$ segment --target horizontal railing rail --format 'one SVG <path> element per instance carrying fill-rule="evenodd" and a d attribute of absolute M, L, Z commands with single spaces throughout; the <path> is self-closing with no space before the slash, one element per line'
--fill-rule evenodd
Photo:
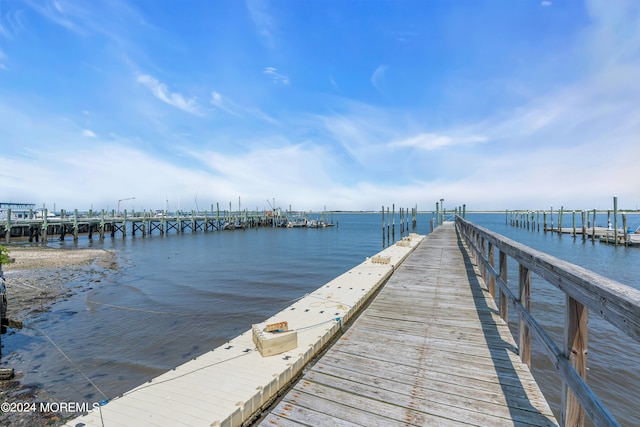
<path fill-rule="evenodd" d="M 530 366 L 530 334 L 536 335 L 564 382 L 561 411 L 561 425 L 566 426 L 584 426 L 585 412 L 597 426 L 620 426 L 617 421 L 587 384 L 586 380 L 587 362 L 587 322 L 589 310 L 593 311 L 636 341 L 640 342 L 640 291 L 555 257 L 528 247 L 457 216 L 456 225 L 472 255 L 491 294 L 495 298 L 497 284 L 499 292 L 499 311 L 502 318 L 508 322 L 508 306 L 514 307 L 518 314 L 518 351 L 523 362 Z M 530 288 L 532 272 L 564 292 L 566 299 L 563 349 L 559 348 L 530 312 L 531 294 Z M 519 294 L 515 295 L 507 285 L 507 258 L 511 258 L 518 263 L 519 275 Z M 499 252 L 499 264 L 496 270 L 494 256 L 496 248 Z"/>

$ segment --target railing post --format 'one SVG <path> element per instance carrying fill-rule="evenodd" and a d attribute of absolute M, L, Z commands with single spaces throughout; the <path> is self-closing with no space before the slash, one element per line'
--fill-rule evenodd
<path fill-rule="evenodd" d="M 483 261 L 486 256 L 485 250 L 485 238 L 481 236 L 480 243 L 480 253 L 479 260 L 481 267 L 481 276 L 483 280 L 483 281 L 486 285 L 487 274 L 487 271 L 486 266 Z"/>
<path fill-rule="evenodd" d="M 530 332 L 521 315 L 520 314 L 519 325 L 519 352 L 521 361 L 530 367 L 531 363 Z M 519 265 L 519 296 L 520 302 L 527 312 L 530 312 L 530 270 L 523 265 Z"/>
<path fill-rule="evenodd" d="M 507 254 L 501 250 L 499 253 L 499 267 L 500 277 L 505 284 L 507 283 Z M 499 293 L 500 297 L 499 314 L 503 320 L 508 321 L 508 303 L 505 295 L 501 288 Z"/>
<path fill-rule="evenodd" d="M 565 344 L 565 355 L 573 367 L 582 378 L 586 382 L 587 362 L 587 337 L 588 329 L 587 325 L 588 315 L 588 309 L 582 304 L 568 295 L 566 297 L 564 342 Z M 563 386 L 561 424 L 562 426 L 580 427 L 584 425 L 585 417 L 585 413 L 583 408 L 566 383 Z"/>
<path fill-rule="evenodd" d="M 494 247 L 493 243 L 489 242 L 488 245 L 488 257 L 489 265 L 493 268 L 495 267 L 494 256 Z M 489 279 L 489 283 L 488 285 L 489 291 L 492 297 L 495 298 L 495 278 L 492 273 Z"/>

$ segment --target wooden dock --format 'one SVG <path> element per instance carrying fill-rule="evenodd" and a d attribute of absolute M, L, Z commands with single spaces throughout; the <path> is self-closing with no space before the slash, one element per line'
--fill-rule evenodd
<path fill-rule="evenodd" d="M 418 425 L 547 426 L 558 425 L 554 416 L 525 363 L 521 362 L 513 337 L 457 235 L 453 223 L 446 223 L 431 234 L 395 272 L 378 295 L 353 325 L 304 375 L 261 422 L 262 426 L 369 426 Z"/>
<path fill-rule="evenodd" d="M 0 239 L 9 244 L 12 238 L 28 238 L 28 242 L 45 243 L 57 235 L 62 242 L 68 234 L 77 242 L 79 234 L 86 234 L 91 241 L 95 233 L 102 240 L 107 234 L 113 238 L 117 236 L 124 238 L 128 236 L 151 236 L 155 232 L 161 235 L 172 233 L 180 234 L 188 232 L 231 230 L 261 227 L 286 227 L 293 223 L 293 218 L 303 218 L 305 228 L 322 228 L 334 225 L 332 213 L 322 212 L 313 219 L 313 213 L 288 211 L 275 214 L 271 211 L 220 211 L 219 207 L 214 210 L 212 205 L 211 211 L 197 212 L 196 211 L 171 213 L 165 212 L 155 213 L 146 211 L 129 213 L 125 210 L 123 214 L 110 211 L 80 213 L 77 209 L 72 213 L 62 211 L 60 216 L 49 217 L 46 209 L 37 216 L 32 210 L 22 218 L 16 219 L 9 209 L 5 219 L 0 221 Z M 327 221 L 330 213 L 331 222 Z"/>

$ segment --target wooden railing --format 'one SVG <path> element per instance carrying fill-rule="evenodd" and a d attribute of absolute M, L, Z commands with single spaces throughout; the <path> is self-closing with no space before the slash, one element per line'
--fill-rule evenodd
<path fill-rule="evenodd" d="M 562 378 L 564 385 L 563 389 L 560 424 L 564 426 L 583 426 L 586 413 L 597 426 L 616 426 L 620 425 L 586 383 L 587 360 L 587 322 L 589 309 L 595 312 L 636 341 L 640 342 L 640 291 L 519 243 L 467 221 L 457 216 L 456 224 L 468 247 L 492 296 L 496 296 L 496 283 L 498 287 L 500 316 L 508 322 L 508 306 L 515 307 L 519 317 L 518 328 L 518 348 L 521 360 L 530 366 L 530 335 L 535 335 Z M 531 292 L 530 285 L 532 272 L 564 292 L 566 296 L 563 349 L 559 348 L 531 314 L 530 310 Z M 507 286 L 507 258 L 513 259 L 519 265 L 519 295 L 515 295 Z M 498 252 L 499 268 L 495 268 L 494 257 L 497 248 Z"/>

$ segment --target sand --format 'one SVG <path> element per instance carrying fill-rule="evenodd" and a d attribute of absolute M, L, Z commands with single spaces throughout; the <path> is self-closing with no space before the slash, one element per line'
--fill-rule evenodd
<path fill-rule="evenodd" d="M 100 249 L 57 249 L 46 247 L 9 247 L 9 256 L 15 260 L 14 263 L 3 265 L 3 270 L 7 272 L 10 271 L 41 268 L 54 268 L 84 265 L 89 264 L 95 260 L 101 263 L 108 263 L 113 261 L 113 252 Z"/>

